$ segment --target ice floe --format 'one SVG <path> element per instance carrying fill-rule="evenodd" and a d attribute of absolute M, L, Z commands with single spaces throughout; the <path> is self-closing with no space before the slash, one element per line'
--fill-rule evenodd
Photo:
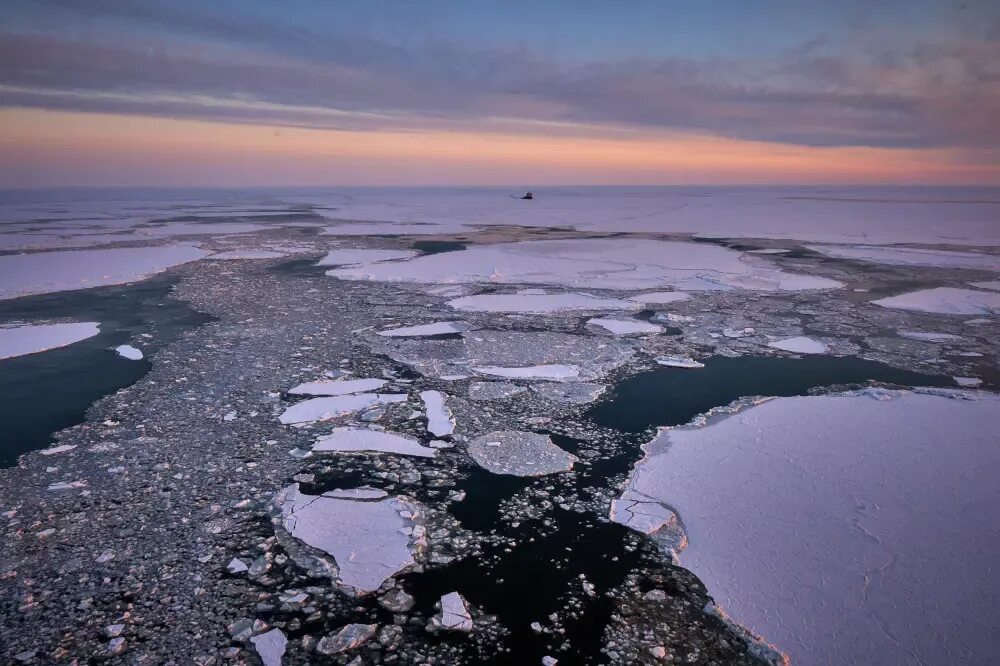
<path fill-rule="evenodd" d="M 338 571 L 337 575 L 343 584 L 364 593 L 376 590 L 390 577 L 415 564 L 414 552 L 425 545 L 424 529 L 417 521 L 421 511 L 417 505 L 397 497 L 371 501 L 307 495 L 300 492 L 298 484 L 293 484 L 279 493 L 273 502 L 279 513 L 279 525 L 296 539 L 333 557 Z"/>
<path fill-rule="evenodd" d="M 587 324 L 599 327 L 615 335 L 655 334 L 664 331 L 661 326 L 640 320 L 628 319 L 604 318 L 593 318 L 588 320 Z"/>
<path fill-rule="evenodd" d="M 703 279 L 725 287 L 771 291 L 782 290 L 826 289 L 840 287 L 841 283 L 828 279 L 785 272 L 762 257 L 755 257 L 714 245 L 684 242 L 628 239 L 572 239 L 531 241 L 474 246 L 458 251 L 422 256 L 406 261 L 332 270 L 327 274 L 345 279 L 359 279 L 394 282 L 539 284 L 558 285 L 575 288 L 644 289 L 673 286 L 680 288 L 691 279 Z"/>
<path fill-rule="evenodd" d="M 130 345 L 120 345 L 115 348 L 115 352 L 120 356 L 129 360 L 140 360 L 144 358 L 143 352 L 139 349 Z"/>
<path fill-rule="evenodd" d="M 455 309 L 474 312 L 513 312 L 543 314 L 565 311 L 616 310 L 639 310 L 639 303 L 612 298 L 603 298 L 584 293 L 571 292 L 555 294 L 482 294 L 460 297 L 452 300 L 447 303 Z"/>
<path fill-rule="evenodd" d="M 181 264 L 204 257 L 209 253 L 193 246 L 158 246 L 147 247 L 48 252 L 0 256 L 0 299 L 16 298 L 20 296 L 80 289 L 131 282 Z"/>
<path fill-rule="evenodd" d="M 284 424 L 296 424 L 326 420 L 353 413 L 376 404 L 406 401 L 406 395 L 362 393 L 329 397 L 312 398 L 288 407 L 279 417 L 279 421 Z"/>
<path fill-rule="evenodd" d="M 654 305 L 674 303 L 689 300 L 690 294 L 678 291 L 672 291 L 668 292 L 652 292 L 634 295 L 628 299 L 641 303 Z"/>
<path fill-rule="evenodd" d="M 668 367 L 691 369 L 705 368 L 704 364 L 693 359 L 694 358 L 683 356 L 668 355 L 656 357 L 654 360 L 657 364 Z"/>
<path fill-rule="evenodd" d="M 411 258 L 417 255 L 417 252 L 409 250 L 350 249 L 337 249 L 331 251 L 316 263 L 320 266 L 363 265 L 375 263 Z M 327 274 L 333 274 L 332 270 Z"/>
<path fill-rule="evenodd" d="M 325 227 L 322 233 L 326 235 L 349 236 L 432 235 L 449 235 L 476 232 L 475 228 L 464 224 L 452 222 L 418 223 L 399 223 L 387 222 L 363 223 L 359 222 L 334 225 Z"/>
<path fill-rule="evenodd" d="M 432 619 L 432 625 L 442 629 L 467 633 L 473 630 L 474 624 L 464 599 L 458 592 L 451 592 L 442 596 L 440 600 L 441 612 Z"/>
<path fill-rule="evenodd" d="M 262 662 L 263 666 L 281 666 L 282 662 L 282 658 L 286 649 L 288 641 L 284 633 L 279 629 L 273 629 L 253 637 L 250 640 Z"/>
<path fill-rule="evenodd" d="M 559 364 L 540 365 L 519 367 L 508 367 L 488 366 L 474 367 L 473 370 L 478 373 L 493 376 L 509 378 L 556 380 L 571 380 L 579 377 L 579 370 L 578 366 Z"/>
<path fill-rule="evenodd" d="M 295 395 L 336 396 L 377 390 L 386 384 L 386 380 L 374 378 L 364 378 L 362 379 L 332 380 L 322 380 L 303 383 L 289 389 L 288 393 Z"/>
<path fill-rule="evenodd" d="M 66 346 L 97 335 L 100 331 L 98 322 L 75 322 L 43 325 L 30 325 L 7 327 L 0 327 L 0 360 L 42 352 L 47 350 Z"/>
<path fill-rule="evenodd" d="M 882 307 L 941 314 L 967 315 L 1000 314 L 1000 293 L 995 293 L 958 288 L 940 287 L 911 292 L 875 300 L 871 302 Z"/>
<path fill-rule="evenodd" d="M 805 354 L 824 354 L 828 352 L 829 348 L 825 343 L 803 336 L 798 336 L 767 342 L 768 346 L 774 348 L 794 353 Z"/>
<path fill-rule="evenodd" d="M 434 449 L 423 446 L 416 439 L 400 434 L 371 429 L 352 427 L 340 427 L 334 429 L 327 435 L 318 438 L 312 448 L 313 452 L 379 452 L 426 457 L 432 457 L 437 453 Z"/>
<path fill-rule="evenodd" d="M 902 338 L 925 342 L 942 343 L 959 341 L 963 339 L 961 336 L 940 332 L 909 331 L 903 330 L 898 330 L 897 335 Z"/>
<path fill-rule="evenodd" d="M 287 256 L 285 253 L 268 250 L 231 250 L 213 254 L 207 258 L 213 260 L 228 260 L 251 259 L 270 259 L 279 258 Z"/>
<path fill-rule="evenodd" d="M 606 385 L 589 382 L 562 383 L 552 382 L 539 382 L 531 385 L 531 391 L 545 398 L 554 402 L 568 404 L 584 404 L 592 402 L 601 396 L 607 389 Z"/>
<path fill-rule="evenodd" d="M 806 248 L 830 257 L 857 260 L 892 265 L 941 267 L 1000 271 L 1000 257 L 982 253 L 950 250 L 901 247 L 860 246 L 810 245 Z"/>
<path fill-rule="evenodd" d="M 982 380 L 978 378 L 972 377 L 959 377 L 957 376 L 952 378 L 958 386 L 963 387 L 976 387 L 982 385 Z"/>
<path fill-rule="evenodd" d="M 724 612 L 789 655 L 793 663 L 810 663 L 817 654 L 834 663 L 988 663 L 995 655 L 994 610 L 1000 602 L 1000 582 L 994 574 L 1000 531 L 987 527 L 1000 506 L 1000 454 L 995 433 L 1000 431 L 1000 395 L 956 391 L 889 391 L 877 389 L 847 394 L 772 399 L 700 426 L 665 429 L 648 445 L 615 509 L 615 518 L 660 539 L 679 554 L 681 564 L 696 573 Z M 947 571 L 948 585 L 927 584 L 938 579 Z M 680 517 L 678 521 L 664 511 L 668 507 Z"/>
<path fill-rule="evenodd" d="M 468 397 L 473 400 L 480 401 L 487 401 L 500 400 L 515 396 L 525 392 L 528 388 L 507 382 L 474 382 L 469 385 L 468 393 Z"/>
<path fill-rule="evenodd" d="M 430 390 L 419 393 L 425 406 L 428 423 L 427 430 L 436 437 L 441 437 L 453 434 L 455 427 L 454 417 L 446 404 L 445 395 L 439 391 Z"/>
<path fill-rule="evenodd" d="M 468 443 L 468 453 L 481 467 L 493 473 L 520 476 L 536 476 L 568 471 L 578 459 L 554 444 L 549 436 L 530 432 L 514 431 L 496 431 L 476 438 Z"/>
<path fill-rule="evenodd" d="M 390 329 L 378 332 L 377 335 L 385 337 L 418 337 L 433 336 L 460 333 L 471 330 L 471 326 L 465 322 L 459 321 L 447 321 Z"/>
<path fill-rule="evenodd" d="M 1000 291 L 1000 280 L 992 280 L 988 281 L 984 281 L 974 282 L 967 283 L 971 286 L 980 289 L 984 289 L 991 290 Z"/>
<path fill-rule="evenodd" d="M 54 455 L 70 451 L 78 447 L 76 445 L 63 444 L 44 449 L 40 451 L 41 454 L 47 456 Z"/>

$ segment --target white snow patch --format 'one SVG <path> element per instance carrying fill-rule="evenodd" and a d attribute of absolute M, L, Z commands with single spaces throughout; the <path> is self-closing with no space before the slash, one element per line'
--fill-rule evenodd
<path fill-rule="evenodd" d="M 922 266 L 1000 271 L 1000 257 L 982 253 L 948 250 L 900 247 L 810 245 L 806 248 L 831 257 L 857 260 L 890 265 Z"/>
<path fill-rule="evenodd" d="M 140 360 L 144 358 L 143 352 L 137 348 L 130 345 L 120 345 L 115 348 L 115 352 L 120 356 L 129 360 Z"/>
<path fill-rule="evenodd" d="M 818 653 L 832 663 L 952 663 L 958 654 L 967 663 L 991 663 L 995 655 L 994 610 L 1000 603 L 1000 580 L 994 574 L 1000 531 L 987 528 L 988 518 L 1000 509 L 1000 451 L 995 437 L 1000 428 L 1000 395 L 939 390 L 923 392 L 872 390 L 843 395 L 776 398 L 700 426 L 666 429 L 644 447 L 645 456 L 633 471 L 626 492 L 616 504 L 618 514 L 636 499 L 670 507 L 680 518 L 675 524 L 648 505 L 635 520 L 652 515 L 642 528 L 665 524 L 654 536 L 680 550 L 680 562 L 700 578 L 718 604 L 736 621 L 788 653 L 793 663 L 810 663 Z M 927 585 L 946 572 L 948 585 Z"/>
<path fill-rule="evenodd" d="M 149 247 L 49 252 L 0 256 L 0 299 L 16 298 L 20 296 L 89 288 L 131 282 L 207 255 L 206 251 L 191 246 L 158 246 Z"/>
<path fill-rule="evenodd" d="M 557 364 L 545 364 L 525 367 L 504 367 L 492 366 L 474 367 L 473 370 L 478 373 L 493 376 L 512 378 L 558 380 L 571 380 L 579 377 L 579 368 L 573 365 Z"/>
<path fill-rule="evenodd" d="M 436 437 L 446 436 L 454 433 L 455 425 L 454 417 L 446 404 L 445 395 L 439 391 L 430 390 L 419 393 L 425 406 L 428 422 L 428 431 Z"/>
<path fill-rule="evenodd" d="M 870 302 L 882 307 L 941 314 L 970 315 L 995 314 L 1000 313 L 1000 293 L 994 293 L 957 288 L 941 287 L 912 292 L 876 300 Z"/>
<path fill-rule="evenodd" d="M 327 435 L 318 438 L 312 448 L 313 452 L 380 452 L 423 457 L 435 457 L 435 450 L 421 445 L 416 439 L 404 435 L 377 430 L 353 427 L 340 427 L 334 429 Z"/>
<path fill-rule="evenodd" d="M 422 337 L 465 332 L 473 328 L 468 323 L 460 321 L 447 321 L 390 329 L 378 332 L 377 335 L 385 337 Z"/>
<path fill-rule="evenodd" d="M 610 298 L 603 298 L 584 293 L 562 293 L 558 294 L 484 294 L 461 297 L 449 301 L 447 305 L 460 310 L 478 312 L 515 312 L 540 314 L 579 310 L 637 310 L 641 307 L 634 302 Z"/>
<path fill-rule="evenodd" d="M 357 394 L 315 398 L 303 401 L 287 408 L 279 417 L 279 421 L 284 424 L 292 424 L 312 422 L 326 420 L 353 413 L 365 408 L 379 403 L 402 402 L 406 400 L 406 395 L 362 393 Z"/>
<path fill-rule="evenodd" d="M 375 378 L 365 378 L 363 379 L 341 380 L 322 380 L 303 383 L 289 389 L 288 393 L 295 395 L 336 396 L 377 390 L 385 385 L 388 381 Z"/>
<path fill-rule="evenodd" d="M 676 302 L 687 301 L 690 297 L 689 293 L 677 291 L 672 291 L 668 292 L 651 292 L 630 296 L 629 299 L 638 302 L 646 304 L 667 304 Z"/>
<path fill-rule="evenodd" d="M 363 265 L 394 260 L 411 258 L 417 255 L 417 252 L 408 250 L 351 249 L 339 249 L 331 251 L 316 264 L 320 266 Z M 330 270 L 329 274 L 335 272 Z"/>
<path fill-rule="evenodd" d="M 645 321 L 608 318 L 595 318 L 588 320 L 587 324 L 599 327 L 615 335 L 650 334 L 659 333 L 663 331 L 662 327 Z"/>
<path fill-rule="evenodd" d="M 798 336 L 769 342 L 768 346 L 774 348 L 794 353 L 807 354 L 826 354 L 829 350 L 828 346 L 822 342 L 803 336 Z"/>
<path fill-rule="evenodd" d="M 78 322 L 42 325 L 31 325 L 7 327 L 0 327 L 0 360 L 37 353 L 69 345 L 100 334 L 98 322 Z"/>

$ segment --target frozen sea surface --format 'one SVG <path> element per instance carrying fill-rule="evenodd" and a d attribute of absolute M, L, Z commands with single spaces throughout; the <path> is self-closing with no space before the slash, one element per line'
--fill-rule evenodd
<path fill-rule="evenodd" d="M 1000 293 L 948 287 L 940 287 L 901 294 L 872 301 L 875 305 L 890 308 L 941 314 L 964 315 L 1000 314 Z"/>
<path fill-rule="evenodd" d="M 996 271 L 1000 271 L 1000 255 L 992 255 L 975 252 L 901 247 L 811 245 L 809 249 L 831 257 L 857 260 L 892 265 L 941 267 L 948 268 L 961 268 Z"/>
<path fill-rule="evenodd" d="M 726 614 L 791 656 L 792 663 L 985 664 L 996 658 L 995 622 L 1000 596 L 1000 575 L 995 564 L 1000 537 L 995 514 L 1000 507 L 1000 445 L 1000 395 L 984 393 L 940 394 L 874 391 L 859 394 L 777 398 L 701 426 L 667 429 L 645 447 L 646 455 L 633 472 L 626 495 L 671 508 L 679 517 L 688 545 L 680 554 L 681 564 L 697 574 Z M 667 520 L 660 516 L 665 542 L 682 544 Z"/>
<path fill-rule="evenodd" d="M 30 325 L 7 327 L 0 327 L 0 360 L 20 356 L 36 353 L 68 345 L 97 335 L 100 331 L 98 322 L 76 322 L 44 325 Z"/>

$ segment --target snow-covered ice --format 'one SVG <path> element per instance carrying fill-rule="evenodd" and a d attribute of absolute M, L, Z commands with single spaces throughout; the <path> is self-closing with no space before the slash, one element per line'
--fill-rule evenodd
<path fill-rule="evenodd" d="M 462 632 L 471 632 L 474 626 L 472 617 L 469 612 L 465 601 L 458 592 L 453 591 L 442 596 L 440 600 L 441 608 L 441 614 L 435 617 L 436 623 L 443 629 Z"/>
<path fill-rule="evenodd" d="M 181 264 L 205 257 L 209 252 L 190 246 L 158 246 L 147 247 L 48 252 L 0 256 L 0 299 L 16 298 L 20 296 L 96 287 L 131 282 Z"/>
<path fill-rule="evenodd" d="M 509 378 L 556 380 L 571 380 L 579 377 L 579 370 L 577 366 L 561 364 L 546 364 L 542 365 L 519 367 L 506 367 L 490 366 L 474 367 L 473 370 L 478 373 L 493 376 Z"/>
<path fill-rule="evenodd" d="M 317 262 L 317 266 L 365 265 L 373 263 L 412 258 L 419 253 L 408 250 L 353 249 L 337 249 L 329 251 L 327 255 Z"/>
<path fill-rule="evenodd" d="M 905 330 L 898 330 L 897 335 L 902 338 L 925 342 L 942 343 L 959 341 L 963 339 L 961 336 L 940 332 L 909 331 Z"/>
<path fill-rule="evenodd" d="M 381 403 L 402 402 L 406 400 L 406 395 L 362 393 L 329 397 L 314 398 L 297 403 L 287 408 L 279 417 L 280 422 L 284 424 L 296 424 L 326 420 L 353 413 L 370 406 Z"/>
<path fill-rule="evenodd" d="M 969 285 L 976 288 L 981 289 L 1000 291 L 1000 280 L 992 280 L 988 281 L 969 282 Z"/>
<path fill-rule="evenodd" d="M 562 293 L 558 294 L 481 294 L 457 298 L 447 302 L 451 307 L 461 310 L 476 312 L 513 312 L 543 314 L 579 310 L 638 310 L 640 306 L 636 303 L 612 298 L 603 298 L 584 293 Z"/>
<path fill-rule="evenodd" d="M 433 457 L 437 453 L 434 449 L 423 446 L 416 439 L 400 434 L 371 429 L 352 427 L 340 427 L 334 429 L 327 435 L 318 438 L 312 448 L 313 452 L 381 452 L 424 457 Z"/>
<path fill-rule="evenodd" d="M 671 291 L 667 292 L 651 292 L 634 295 L 628 298 L 631 300 L 646 304 L 667 304 L 676 302 L 687 301 L 690 297 L 689 293 L 677 291 Z"/>
<path fill-rule="evenodd" d="M 285 652 L 288 641 L 284 633 L 279 629 L 271 629 L 271 630 L 253 637 L 250 640 L 259 656 L 263 666 L 281 666 L 282 662 L 282 658 Z"/>
<path fill-rule="evenodd" d="M 829 348 L 825 343 L 803 336 L 794 337 L 768 342 L 768 346 L 774 348 L 794 353 L 805 354 L 824 354 L 828 352 Z"/>
<path fill-rule="evenodd" d="M 348 223 L 326 226 L 322 234 L 327 235 L 347 236 L 418 235 L 447 235 L 471 233 L 476 232 L 475 228 L 461 223 L 451 222 L 420 223 L 416 224 L 385 222 L 365 223 L 359 222 L 357 223 Z"/>
<path fill-rule="evenodd" d="M 593 318 L 588 320 L 587 324 L 599 327 L 615 335 L 654 334 L 662 332 L 663 328 L 655 324 L 639 320 L 631 319 L 605 318 Z"/>
<path fill-rule="evenodd" d="M 386 380 L 374 378 L 363 378 L 361 379 L 333 380 L 322 380 L 303 383 L 289 389 L 288 393 L 295 395 L 334 396 L 344 395 L 377 390 L 386 384 Z"/>
<path fill-rule="evenodd" d="M 423 529 L 415 520 L 420 514 L 419 506 L 399 498 L 389 498 L 378 501 L 364 501 L 323 496 L 313 496 L 300 493 L 298 483 L 281 490 L 273 502 L 280 512 L 280 525 L 293 537 L 333 557 L 339 570 L 339 578 L 342 583 L 363 593 L 376 591 L 386 579 L 415 564 L 414 548 L 424 541 Z"/>
<path fill-rule="evenodd" d="M 100 334 L 99 322 L 75 322 L 43 325 L 30 325 L 7 327 L 0 327 L 0 360 L 20 356 L 32 354 L 69 345 Z"/>
<path fill-rule="evenodd" d="M 941 314 L 967 315 L 1000 314 L 1000 293 L 994 293 L 960 288 L 940 287 L 911 292 L 875 300 L 871 302 L 882 307 Z"/>
<path fill-rule="evenodd" d="M 389 329 L 378 332 L 378 336 L 389 337 L 421 337 L 460 333 L 470 330 L 472 327 L 465 322 L 459 321 L 448 321 L 446 322 L 435 322 L 427 324 Z"/>
<path fill-rule="evenodd" d="M 903 247 L 861 246 L 808 245 L 807 248 L 830 257 L 856 260 L 891 265 L 940 267 L 1000 271 L 1000 256 L 974 252 Z"/>
<path fill-rule="evenodd" d="M 231 250 L 213 254 L 207 258 L 213 260 L 228 260 L 251 259 L 270 259 L 279 258 L 287 256 L 285 253 L 268 250 Z"/>
<path fill-rule="evenodd" d="M 991 528 L 1000 505 L 1000 451 L 995 437 L 1000 428 L 1000 396 L 986 393 L 870 390 L 849 394 L 771 399 L 729 416 L 711 418 L 705 426 L 666 429 L 644 447 L 645 456 L 632 472 L 627 491 L 616 505 L 617 517 L 645 531 L 663 525 L 653 535 L 680 550 L 680 563 L 696 573 L 726 614 L 791 656 L 792 663 L 812 663 L 816 654 L 833 663 L 991 663 L 995 656 L 995 610 L 1000 602 L 1000 579 L 995 574 L 995 554 L 1000 548 L 1000 530 Z M 637 500 L 647 503 L 628 517 L 621 512 Z M 669 506 L 680 518 L 676 522 L 660 508 Z"/>
<path fill-rule="evenodd" d="M 129 360 L 140 360 L 144 358 L 143 352 L 139 349 L 130 345 L 120 345 L 115 348 L 115 352 L 120 356 Z"/>
<path fill-rule="evenodd" d="M 668 356 L 659 356 L 654 359 L 657 364 L 668 367 L 691 369 L 705 368 L 704 364 L 686 356 L 666 355 Z"/>
<path fill-rule="evenodd" d="M 446 404 L 446 398 L 443 393 L 433 390 L 428 390 L 420 393 L 420 397 L 424 403 L 428 422 L 427 430 L 436 437 L 442 437 L 454 433 L 455 425 L 454 417 Z"/>
<path fill-rule="evenodd" d="M 478 437 L 468 443 L 468 453 L 480 466 L 495 474 L 505 474 L 519 476 L 536 476 L 568 471 L 578 459 L 554 444 L 549 436 L 530 432 L 512 431 L 496 431 Z"/>

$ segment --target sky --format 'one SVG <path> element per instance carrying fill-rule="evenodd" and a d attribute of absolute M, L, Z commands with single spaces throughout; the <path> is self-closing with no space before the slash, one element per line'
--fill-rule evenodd
<path fill-rule="evenodd" d="M 125 186 L 688 184 L 1000 184 L 1000 3 L 990 0 L 682 1 L 376 1 L 143 0 L 5 0 L 0 6 L 0 187 Z"/>

